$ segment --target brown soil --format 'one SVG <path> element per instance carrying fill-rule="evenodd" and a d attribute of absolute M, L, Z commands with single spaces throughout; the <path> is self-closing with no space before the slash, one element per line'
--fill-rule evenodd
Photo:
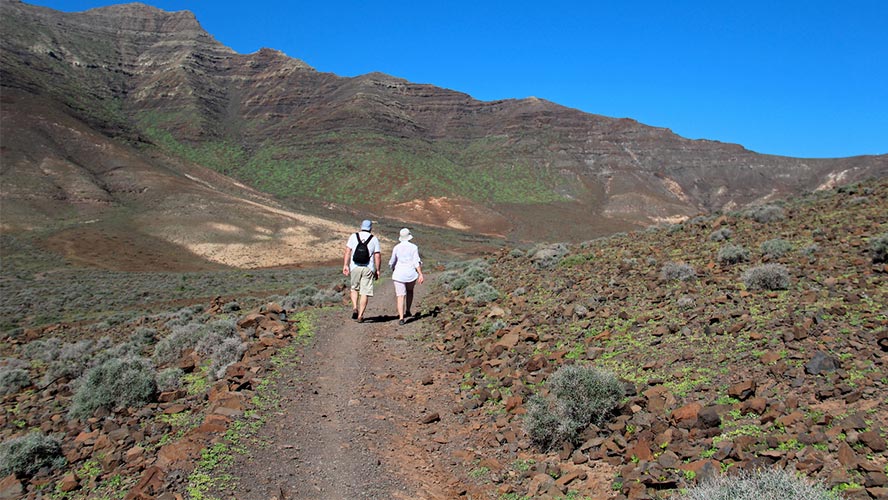
<path fill-rule="evenodd" d="M 298 369 L 276 381 L 281 410 L 270 417 L 257 436 L 264 445 L 254 445 L 237 459 L 230 472 L 239 479 L 229 498 L 247 499 L 290 498 L 342 499 L 367 498 L 418 499 L 453 498 L 467 492 L 466 471 L 460 469 L 459 451 L 471 446 L 468 429 L 451 410 L 455 403 L 452 388 L 458 385 L 458 375 L 451 364 L 420 339 L 431 324 L 432 311 L 422 302 L 427 286 L 417 286 L 416 316 L 399 327 L 390 281 L 378 282 L 375 297 L 370 300 L 364 324 L 350 320 L 350 308 L 323 312 L 316 317 L 314 338 L 301 356 Z"/>

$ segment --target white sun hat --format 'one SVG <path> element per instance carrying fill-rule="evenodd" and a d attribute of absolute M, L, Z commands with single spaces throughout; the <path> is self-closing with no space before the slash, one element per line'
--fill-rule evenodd
<path fill-rule="evenodd" d="M 408 228 L 403 228 L 400 230 L 399 241 L 404 242 L 411 240 L 413 236 Z"/>

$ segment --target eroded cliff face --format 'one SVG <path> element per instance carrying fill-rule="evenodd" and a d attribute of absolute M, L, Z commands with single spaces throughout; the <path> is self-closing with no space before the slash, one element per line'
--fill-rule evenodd
<path fill-rule="evenodd" d="M 267 191 L 267 172 L 257 169 L 255 158 L 279 163 L 295 196 L 335 197 L 343 185 L 359 190 L 362 180 L 373 174 L 385 181 L 368 188 L 379 212 L 397 215 L 394 207 L 412 203 L 428 207 L 442 196 L 466 207 L 455 214 L 488 213 L 486 232 L 527 238 L 584 239 L 610 230 L 679 219 L 704 211 L 735 207 L 837 183 L 888 174 L 886 156 L 823 160 L 807 160 L 755 154 L 738 145 L 683 138 L 666 129 L 646 126 L 633 120 L 593 115 L 536 98 L 482 102 L 462 93 L 375 73 L 349 78 L 316 71 L 303 62 L 271 49 L 239 55 L 207 34 L 190 12 L 166 12 L 140 4 L 121 5 L 70 14 L 3 0 L 0 69 L 2 85 L 60 103 L 68 113 L 109 137 L 158 143 L 159 137 L 192 147 L 216 142 L 236 149 L 237 156 L 223 171 Z M 510 179 L 517 168 L 532 186 L 525 192 L 510 185 L 504 194 L 486 196 L 476 183 Z M 474 223 L 437 213 L 415 221 L 434 224 L 440 218 L 471 230 Z M 15 93 L 3 106 L 16 106 Z M 458 186 L 461 177 L 471 185 Z"/>

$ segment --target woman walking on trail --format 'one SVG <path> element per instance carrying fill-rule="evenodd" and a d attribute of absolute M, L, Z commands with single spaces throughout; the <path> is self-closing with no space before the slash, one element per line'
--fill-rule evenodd
<path fill-rule="evenodd" d="M 409 241 L 414 237 L 408 228 L 400 229 L 399 242 L 393 249 L 389 265 L 393 272 L 392 277 L 396 294 L 399 325 L 405 325 L 405 316 L 410 317 L 415 285 L 424 281 L 418 247 Z"/>

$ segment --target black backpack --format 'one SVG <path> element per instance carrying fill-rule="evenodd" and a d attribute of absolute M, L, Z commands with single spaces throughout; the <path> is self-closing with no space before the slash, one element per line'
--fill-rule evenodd
<path fill-rule="evenodd" d="M 365 266 L 370 263 L 370 252 L 367 245 L 373 237 L 372 233 L 365 241 L 361 241 L 359 233 L 356 233 L 356 237 L 358 242 L 356 247 L 353 252 L 352 260 L 358 265 Z"/>

